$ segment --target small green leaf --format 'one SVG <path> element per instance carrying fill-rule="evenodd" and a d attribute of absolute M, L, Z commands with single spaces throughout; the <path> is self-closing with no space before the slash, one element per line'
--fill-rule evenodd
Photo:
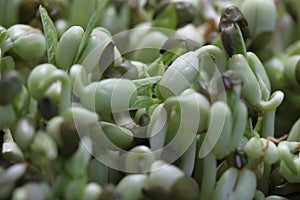
<path fill-rule="evenodd" d="M 109 2 L 109 0 L 105 0 L 102 4 L 98 5 L 98 6 L 96 10 L 90 19 L 87 25 L 85 32 L 83 36 L 80 44 L 75 58 L 74 63 L 77 63 L 79 60 L 85 49 L 87 45 L 91 34 L 93 30 L 96 26 L 99 21 L 101 22 L 104 15 L 105 8 L 106 8 Z"/>
<path fill-rule="evenodd" d="M 236 22 L 234 25 L 236 34 L 235 38 L 236 38 L 234 49 L 234 54 L 243 54 L 245 57 L 247 52 L 245 44 L 243 37 L 243 35 L 239 26 Z"/>
<path fill-rule="evenodd" d="M 44 32 L 46 39 L 47 48 L 48 62 L 54 65 L 55 65 L 55 58 L 56 50 L 58 42 L 58 38 L 56 29 L 54 25 L 45 8 L 41 6 L 40 5 L 39 10 L 42 22 Z"/>
<path fill-rule="evenodd" d="M 139 79 L 133 80 L 133 82 L 138 89 L 140 87 L 152 85 L 158 82 L 161 78 L 161 76 L 153 76 L 155 77 L 151 77 Z"/>
<path fill-rule="evenodd" d="M 169 51 L 168 51 L 163 54 L 158 58 L 151 64 L 149 66 L 147 71 L 151 76 L 162 75 L 164 74 L 165 68 L 166 68 L 178 57 L 186 52 L 186 51 L 185 47 L 179 46 L 174 49 L 175 50 Z"/>
<path fill-rule="evenodd" d="M 131 106 L 130 105 L 130 109 L 135 109 L 146 108 L 152 106 L 152 105 L 160 103 L 160 100 L 151 98 L 152 97 L 142 96 L 144 97 L 139 97 L 135 103 Z"/>

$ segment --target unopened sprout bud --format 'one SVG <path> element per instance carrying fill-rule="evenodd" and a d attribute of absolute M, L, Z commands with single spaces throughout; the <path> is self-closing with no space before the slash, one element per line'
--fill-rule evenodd
<path fill-rule="evenodd" d="M 42 165 L 48 163 L 48 162 L 53 160 L 56 159 L 58 153 L 56 144 L 52 138 L 47 134 L 45 132 L 39 131 L 36 135 L 30 147 L 32 152 L 32 156 L 33 162 L 39 165 Z"/>
<path fill-rule="evenodd" d="M 264 138 L 262 138 L 260 139 L 262 143 L 264 148 L 265 148 L 264 153 L 264 160 L 267 164 L 271 164 L 275 163 L 278 159 L 278 153 L 276 145 L 271 141 L 268 141 Z"/>
<path fill-rule="evenodd" d="M 176 199 L 180 200 L 187 199 L 193 200 L 191 199 L 197 199 L 199 194 L 199 189 L 196 183 L 192 178 L 185 175 L 183 171 L 176 167 L 176 166 L 165 163 L 164 161 L 159 160 L 154 162 L 151 166 L 151 171 L 149 177 L 149 181 L 148 181 L 146 190 L 150 190 L 152 189 L 159 188 L 166 192 L 170 194 L 171 199 Z"/>
<path fill-rule="evenodd" d="M 256 159 L 263 155 L 262 146 L 260 139 L 261 138 L 254 137 L 250 139 L 247 143 L 244 148 L 244 150 L 249 158 L 254 159 Z"/>
<path fill-rule="evenodd" d="M 94 82 L 85 87 L 80 100 L 82 104 L 88 108 L 96 111 L 97 112 L 118 112 L 126 110 L 134 103 L 137 98 L 137 93 L 136 88 L 133 82 L 127 79 L 120 79 L 112 78 L 110 79 L 106 79 L 99 82 Z"/>
<path fill-rule="evenodd" d="M 13 44 L 12 51 L 22 59 L 26 61 L 32 62 L 34 61 L 35 62 L 41 60 L 44 55 L 45 55 L 46 49 L 46 41 L 44 36 L 40 30 L 32 27 L 28 25 L 16 24 L 18 25 L 14 25 L 7 29 L 8 37 L 12 40 Z"/>
<path fill-rule="evenodd" d="M 27 150 L 34 137 L 35 133 L 35 128 L 31 122 L 27 119 L 22 119 L 16 123 L 16 128 L 13 133 L 15 142 L 19 145 L 22 150 Z"/>
<path fill-rule="evenodd" d="M 143 188 L 147 181 L 147 175 L 141 174 L 136 174 L 132 175 L 128 175 L 123 178 L 118 184 L 116 188 L 119 192 L 123 200 L 139 200 L 144 198 L 144 196 L 142 192 L 142 188 Z"/>
<path fill-rule="evenodd" d="M 176 199 L 180 200 L 187 199 L 199 199 L 199 189 L 195 181 L 190 177 L 185 174 L 178 168 L 173 165 L 171 165 L 159 160 L 154 162 L 151 166 L 151 170 L 145 190 L 150 192 L 157 189 L 161 190 L 161 192 L 170 194 L 171 199 Z"/>
<path fill-rule="evenodd" d="M 144 173 L 149 171 L 150 169 L 151 164 L 155 161 L 155 156 L 151 149 L 146 146 L 141 145 L 133 148 L 127 153 L 123 156 L 125 156 L 124 161 L 125 159 L 125 171 L 131 173 Z"/>
<path fill-rule="evenodd" d="M 102 187 L 98 184 L 93 182 L 90 183 L 85 186 L 85 187 L 81 198 L 87 200 L 98 200 L 100 196 L 102 191 Z"/>
<path fill-rule="evenodd" d="M 264 160 L 267 164 L 271 164 L 275 163 L 278 159 L 278 153 L 276 145 L 271 141 L 266 140 L 265 138 L 260 138 L 254 137 L 250 139 L 246 145 L 245 144 L 244 150 L 249 158 L 254 159 L 256 159 L 262 156 L 264 156 Z"/>
<path fill-rule="evenodd" d="M 56 63 L 59 68 L 63 69 L 67 69 L 71 66 L 74 61 L 84 32 L 83 28 L 79 26 L 73 26 L 67 30 L 62 36 L 59 41 L 56 52 Z"/>
<path fill-rule="evenodd" d="M 168 164 L 163 161 L 159 160 L 157 161 L 155 161 L 151 166 L 151 172 L 149 176 L 149 183 L 148 187 L 150 188 L 154 188 L 159 187 L 166 191 L 170 191 L 172 189 L 171 188 L 176 181 L 184 176 L 184 172 L 182 171 L 178 168 L 173 165 Z"/>

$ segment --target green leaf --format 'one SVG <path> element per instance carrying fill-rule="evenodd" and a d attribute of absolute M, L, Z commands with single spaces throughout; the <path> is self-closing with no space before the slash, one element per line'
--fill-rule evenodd
<path fill-rule="evenodd" d="M 138 89 L 140 87 L 152 85 L 158 82 L 161 78 L 161 76 L 153 76 L 155 77 L 150 77 L 139 79 L 133 80 L 133 82 Z"/>
<path fill-rule="evenodd" d="M 151 106 L 155 104 L 159 104 L 160 102 L 160 100 L 151 98 L 152 97 L 145 96 L 141 96 L 143 97 L 139 97 L 137 101 L 131 106 L 130 105 L 130 109 L 135 109 L 146 108 Z"/>
<path fill-rule="evenodd" d="M 85 32 L 83 36 L 80 44 L 75 58 L 74 63 L 77 63 L 79 60 L 85 49 L 87 45 L 91 34 L 93 30 L 96 26 L 99 21 L 101 22 L 103 18 L 105 9 L 109 3 L 110 2 L 109 0 L 105 0 L 102 4 L 98 5 L 98 6 L 96 10 L 90 19 L 86 28 Z"/>
<path fill-rule="evenodd" d="M 234 49 L 233 55 L 234 54 L 244 54 L 242 55 L 246 56 L 247 52 L 245 44 L 241 30 L 238 24 L 236 22 L 234 25 L 236 34 L 235 38 L 236 38 Z"/>
<path fill-rule="evenodd" d="M 58 38 L 56 29 L 54 25 L 45 8 L 41 6 L 40 5 L 39 10 L 42 22 L 44 32 L 46 39 L 47 48 L 48 62 L 54 65 L 56 64 L 55 62 L 56 50 L 58 42 Z"/>
<path fill-rule="evenodd" d="M 163 75 L 164 72 L 167 67 L 178 57 L 186 52 L 186 48 L 182 46 L 178 46 L 171 50 L 173 51 L 167 51 L 165 52 L 151 64 L 149 65 L 148 69 L 148 73 L 152 76 Z"/>

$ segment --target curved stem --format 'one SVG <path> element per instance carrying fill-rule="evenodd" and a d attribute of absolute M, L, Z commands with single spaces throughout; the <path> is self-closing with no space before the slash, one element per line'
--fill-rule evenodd
<path fill-rule="evenodd" d="M 204 68 L 202 69 L 206 72 L 214 73 L 215 70 L 217 70 L 221 72 L 224 72 L 226 67 L 226 57 L 223 51 L 219 48 L 213 45 L 206 45 L 196 50 L 195 52 L 197 55 L 199 59 L 200 64 L 200 68 Z M 208 62 L 209 66 L 205 66 Z M 202 61 L 205 60 L 206 62 Z"/>
<path fill-rule="evenodd" d="M 270 110 L 276 110 L 277 108 L 282 102 L 284 98 L 284 93 L 281 91 L 275 91 L 271 96 L 269 101 L 263 101 L 259 102 L 256 106 L 257 108 L 265 111 Z"/>
<path fill-rule="evenodd" d="M 62 87 L 62 89 L 60 99 L 59 110 L 60 114 L 61 114 L 69 108 L 71 107 L 71 86 L 69 78 L 63 71 L 59 70 L 58 70 L 51 74 L 51 75 L 48 79 L 44 80 L 39 87 L 40 90 L 45 91 L 55 82 L 57 81 L 61 81 Z"/>
<path fill-rule="evenodd" d="M 275 91 L 270 98 L 270 100 L 268 101 L 262 101 L 256 105 L 258 108 L 264 111 L 265 111 L 262 123 L 261 135 L 266 138 L 267 137 L 271 136 L 272 137 L 274 136 L 275 116 L 276 110 L 283 100 L 284 96 L 284 93 L 280 91 Z"/>

